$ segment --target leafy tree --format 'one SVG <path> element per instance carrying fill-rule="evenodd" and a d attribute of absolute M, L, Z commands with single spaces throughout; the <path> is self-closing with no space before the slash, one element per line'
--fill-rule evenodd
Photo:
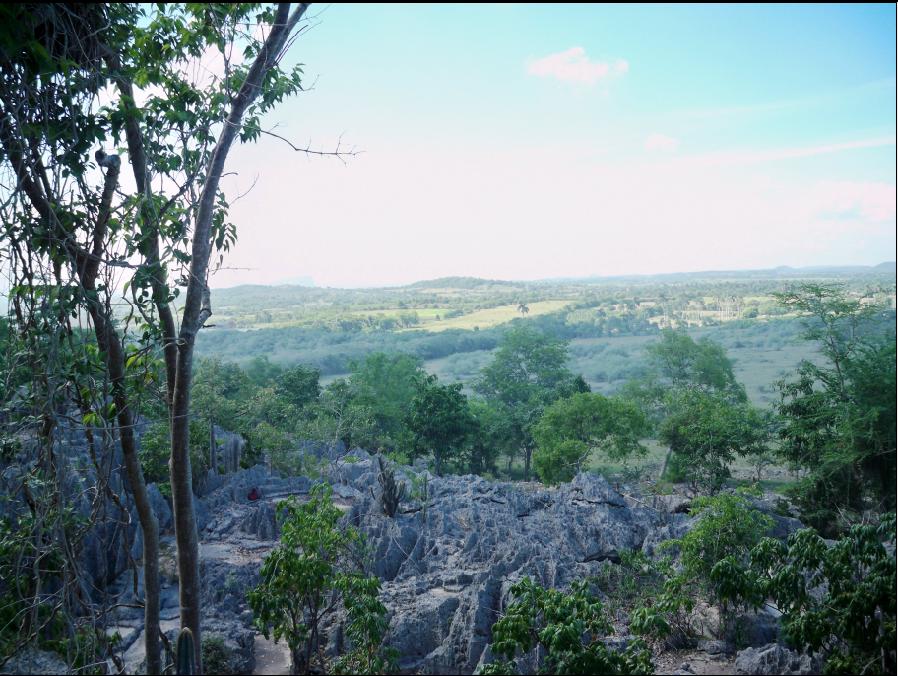
<path fill-rule="evenodd" d="M 244 370 L 247 377 L 254 385 L 261 387 L 270 385 L 282 375 L 283 371 L 282 367 L 275 363 L 271 362 L 267 355 L 257 355 L 248 362 Z"/>
<path fill-rule="evenodd" d="M 469 411 L 467 397 L 461 392 L 462 384 L 441 385 L 435 375 L 429 375 L 421 381 L 411 406 L 411 410 L 408 420 L 408 426 L 414 438 L 414 447 L 416 452 L 433 452 L 436 474 L 441 475 L 445 462 L 459 456 L 464 449 L 466 440 L 473 430 L 476 422 Z"/>
<path fill-rule="evenodd" d="M 574 375 L 566 368 L 567 354 L 566 343 L 525 326 L 518 326 L 508 331 L 503 338 L 491 363 L 482 370 L 475 389 L 487 399 L 503 407 L 508 413 L 514 432 L 524 453 L 525 469 L 525 478 L 529 479 L 532 455 L 535 445 L 531 431 L 541 416 L 544 409 L 555 400 L 573 393 L 576 381 Z"/>
<path fill-rule="evenodd" d="M 625 460 L 633 455 L 643 455 L 647 451 L 638 440 L 648 432 L 644 414 L 633 403 L 615 398 L 609 398 L 597 393 L 578 393 L 570 397 L 558 400 L 546 409 L 533 431 L 533 435 L 538 447 L 534 455 L 534 463 L 537 473 L 543 481 L 550 483 L 570 480 L 582 467 L 583 463 L 593 451 L 599 450 L 615 461 Z"/>
<path fill-rule="evenodd" d="M 728 464 L 738 455 L 757 455 L 765 452 L 769 434 L 767 425 L 760 411 L 745 403 L 735 403 L 723 396 L 698 390 L 687 390 L 669 395 L 669 408 L 671 412 L 661 425 L 659 439 L 669 446 L 671 453 L 667 468 L 667 474 L 677 480 L 687 479 L 693 489 L 717 490 L 730 475 Z"/>
<path fill-rule="evenodd" d="M 723 347 L 708 338 L 703 338 L 697 341 L 683 331 L 663 329 L 659 341 L 649 344 L 646 348 L 650 371 L 642 378 L 628 381 L 618 395 L 634 402 L 644 411 L 653 426 L 658 426 L 670 412 L 670 393 L 681 393 L 687 390 L 719 395 L 737 403 L 747 402 L 747 396 L 742 385 L 736 381 L 732 365 Z"/>
<path fill-rule="evenodd" d="M 662 384 L 673 390 L 694 389 L 726 395 L 736 401 L 747 401 L 743 386 L 736 381 L 731 362 L 722 346 L 705 337 L 696 341 L 684 332 L 666 329 L 661 332 L 661 338 L 658 342 L 650 344 L 646 349 L 650 361 L 655 369 Z"/>
<path fill-rule="evenodd" d="M 728 559 L 741 564 L 747 562 L 750 551 L 774 524 L 773 519 L 754 508 L 745 496 L 738 494 L 723 493 L 712 497 L 700 497 L 695 499 L 689 513 L 698 517 L 695 526 L 675 542 L 679 546 L 683 568 L 686 575 L 706 586 L 717 600 L 728 598 L 721 591 L 715 570 L 721 562 Z"/>
<path fill-rule="evenodd" d="M 300 88 L 301 70 L 283 71 L 278 63 L 291 43 L 308 4 L 270 6 L 213 4 L 159 5 L 124 4 L 69 6 L 5 5 L 0 20 L 0 93 L 0 163 L 13 180 L 15 198 L 2 204 L 5 237 L 41 265 L 43 279 L 72 288 L 78 306 L 89 318 L 109 381 L 126 470 L 144 535 L 147 661 L 151 673 L 161 670 L 158 636 L 158 529 L 147 498 L 133 433 L 135 408 L 125 345 L 137 322 L 114 317 L 121 287 L 108 281 L 126 273 L 126 289 L 143 324 L 136 333 L 161 350 L 165 364 L 165 400 L 171 425 L 171 476 L 178 555 L 181 621 L 201 644 L 198 552 L 189 451 L 190 389 L 196 336 L 211 315 L 208 278 L 214 255 L 224 254 L 236 237 L 219 184 L 233 143 L 256 140 L 261 134 L 260 117 Z M 198 77 L 199 69 L 184 66 L 208 52 L 222 56 L 224 77 Z M 120 183 L 121 157 L 106 150 L 125 146 L 134 186 Z M 172 302 L 182 290 L 185 300 L 177 310 Z"/>
<path fill-rule="evenodd" d="M 299 422 L 296 429 L 297 434 L 300 438 L 319 441 L 333 445 L 342 442 L 347 449 L 356 446 L 374 447 L 377 436 L 377 429 L 373 413 L 369 407 L 359 402 L 353 395 L 353 389 L 345 379 L 336 379 L 323 390 L 318 401 L 306 410 L 306 414 Z"/>
<path fill-rule="evenodd" d="M 754 593 L 750 579 L 744 572 L 749 560 L 751 552 L 773 525 L 773 519 L 753 508 L 744 495 L 724 493 L 711 497 L 699 497 L 693 503 L 690 514 L 697 517 L 696 524 L 683 537 L 665 542 L 664 547 L 678 546 L 682 571 L 668 577 L 664 590 L 680 590 L 673 598 L 682 598 L 682 591 L 705 594 L 710 603 L 718 605 L 720 610 L 719 634 L 726 636 L 731 634 L 735 624 L 737 610 L 752 605 L 749 595 Z"/>
<path fill-rule="evenodd" d="M 284 371 L 278 376 L 275 387 L 275 394 L 280 398 L 285 399 L 299 411 L 316 402 L 322 390 L 319 383 L 320 373 L 318 369 L 302 365 L 297 365 Z"/>
<path fill-rule="evenodd" d="M 149 426 L 141 437 L 139 455 L 144 475 L 147 481 L 157 483 L 161 493 L 171 498 L 171 491 L 169 465 L 170 451 L 170 430 L 167 422 L 155 422 Z M 208 454 L 208 430 L 200 420 L 195 420 L 190 423 L 191 459 L 192 466 L 196 468 L 195 480 L 199 480 L 209 467 Z"/>
<path fill-rule="evenodd" d="M 352 363 L 350 381 L 353 403 L 370 411 L 374 422 L 376 436 L 374 441 L 378 448 L 386 450 L 409 450 L 410 441 L 405 423 L 411 411 L 412 402 L 418 391 L 418 387 L 426 375 L 418 358 L 407 354 L 387 354 L 378 352 L 368 355 L 364 361 Z"/>
<path fill-rule="evenodd" d="M 386 609 L 378 599 L 380 587 L 378 578 L 365 576 L 357 561 L 361 537 L 354 528 L 339 524 L 343 512 L 332 503 L 330 486 L 318 484 L 313 489 L 307 502 L 301 504 L 294 495 L 278 505 L 281 534 L 279 545 L 263 560 L 259 585 L 248 593 L 248 600 L 255 617 L 254 622 L 265 637 L 287 641 L 291 655 L 291 672 L 295 674 L 328 673 L 329 666 L 323 653 L 320 633 L 324 622 L 333 615 L 337 602 L 341 602 L 348 615 L 347 634 L 352 643 L 351 651 L 341 659 L 339 668 L 356 673 L 384 673 L 390 665 L 390 655 L 383 651 L 382 644 L 387 627 Z"/>
<path fill-rule="evenodd" d="M 487 472 L 495 473 L 497 459 L 502 453 L 511 459 L 517 452 L 519 445 L 514 436 L 515 432 L 512 421 L 500 404 L 473 396 L 468 402 L 469 408 L 474 424 L 473 430 L 468 437 L 468 442 L 464 451 L 468 469 L 471 473 L 480 474 Z"/>
<path fill-rule="evenodd" d="M 782 457 L 808 474 L 798 483 L 795 494 L 807 522 L 829 533 L 836 532 L 841 516 L 866 509 L 887 510 L 895 508 L 896 442 L 896 364 L 894 316 L 889 317 L 883 307 L 848 296 L 843 287 L 837 285 L 805 284 L 777 296 L 783 305 L 805 317 L 805 338 L 817 344 L 824 359 L 822 365 L 804 360 L 792 376 L 777 383 L 781 398 L 778 409 L 782 422 L 779 433 Z"/>
<path fill-rule="evenodd" d="M 643 642 L 638 639 L 630 642 L 625 651 L 619 652 L 601 640 L 612 632 L 612 626 L 600 600 L 592 594 L 586 581 L 575 581 L 568 591 L 544 588 L 526 577 L 510 587 L 514 600 L 492 629 L 493 640 L 492 651 L 506 660 L 484 665 L 479 674 L 509 674 L 518 673 L 513 660 L 518 654 L 525 655 L 535 650 L 541 661 L 538 674 L 653 674 L 651 654 Z"/>

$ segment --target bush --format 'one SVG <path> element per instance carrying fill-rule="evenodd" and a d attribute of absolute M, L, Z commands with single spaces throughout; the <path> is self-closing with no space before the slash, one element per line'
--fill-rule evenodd
<path fill-rule="evenodd" d="M 772 518 L 752 508 L 745 496 L 725 493 L 712 497 L 701 497 L 694 500 L 691 514 L 698 516 L 698 520 L 691 530 L 679 539 L 669 541 L 669 545 L 679 546 L 683 580 L 707 595 L 710 602 L 719 606 L 721 623 L 717 631 L 725 635 L 731 631 L 738 608 L 751 605 L 752 591 L 751 581 L 743 572 L 748 563 L 752 548 L 758 544 L 774 523 Z"/>
<path fill-rule="evenodd" d="M 649 674 L 654 672 L 650 652 L 641 640 L 633 640 L 623 652 L 619 652 L 602 640 L 611 633 L 612 628 L 601 602 L 589 591 L 587 581 L 575 581 L 568 591 L 544 588 L 526 577 L 511 587 L 514 601 L 493 627 L 493 652 L 506 660 L 484 666 L 479 674 L 511 674 L 517 672 L 513 660 L 518 653 L 525 654 L 537 649 L 537 654 L 544 657 L 538 673 L 551 674 Z"/>
<path fill-rule="evenodd" d="M 877 524 L 854 525 L 846 535 L 830 546 L 811 528 L 794 532 L 786 543 L 770 538 L 763 539 L 752 551 L 750 569 L 744 574 L 758 592 L 748 600 L 758 604 L 769 598 L 783 614 L 782 623 L 784 633 L 791 642 L 805 650 L 822 652 L 826 658 L 825 672 L 850 674 L 895 673 L 896 657 L 896 604 L 895 515 L 890 513 Z"/>
<path fill-rule="evenodd" d="M 378 598 L 380 584 L 377 578 L 364 575 L 358 562 L 361 537 L 353 527 L 339 525 L 342 511 L 331 501 L 331 488 L 325 484 L 318 484 L 313 489 L 307 502 L 301 504 L 293 495 L 278 506 L 282 531 L 279 544 L 263 561 L 259 585 L 248 593 L 248 600 L 255 616 L 255 624 L 266 638 L 285 639 L 290 649 L 293 673 L 327 673 L 328 666 L 320 648 L 320 628 L 333 612 L 339 599 L 347 613 L 346 633 L 352 647 L 339 661 L 337 667 L 345 673 L 385 673 L 392 665 L 393 655 L 381 647 L 387 627 L 386 609 Z"/>

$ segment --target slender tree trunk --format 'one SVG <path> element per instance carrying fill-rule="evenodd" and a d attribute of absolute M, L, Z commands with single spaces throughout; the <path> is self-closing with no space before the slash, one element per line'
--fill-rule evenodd
<path fill-rule="evenodd" d="M 134 422 L 125 388 L 124 355 L 120 341 L 112 328 L 108 318 L 103 316 L 97 308 L 91 308 L 91 314 L 99 347 L 104 354 L 113 390 L 113 400 L 116 407 L 120 441 L 126 473 L 143 533 L 144 601 L 145 605 L 144 622 L 145 645 L 148 674 L 162 674 L 159 619 L 160 607 L 159 596 L 160 592 L 158 558 L 159 554 L 159 539 L 158 522 L 150 503 L 142 470 L 138 457 L 134 433 Z"/>
<path fill-rule="evenodd" d="M 194 225 L 189 277 L 180 331 L 177 342 L 177 357 L 171 403 L 171 480 L 178 559 L 182 628 L 187 627 L 193 632 L 197 647 L 197 673 L 202 674 L 201 651 L 199 560 L 198 541 L 193 502 L 189 442 L 190 388 L 192 377 L 192 361 L 196 335 L 211 314 L 210 299 L 207 277 L 213 242 L 212 223 L 221 178 L 229 151 L 241 127 L 244 114 L 261 91 L 265 75 L 277 62 L 293 29 L 308 7 L 308 3 L 300 3 L 291 14 L 290 3 L 280 3 L 271 30 L 234 99 L 230 111 L 211 156 L 200 196 Z"/>

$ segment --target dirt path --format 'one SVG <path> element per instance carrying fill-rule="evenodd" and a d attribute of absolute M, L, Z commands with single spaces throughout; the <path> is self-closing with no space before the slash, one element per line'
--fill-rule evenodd
<path fill-rule="evenodd" d="M 676 674 L 684 665 L 688 665 L 688 673 L 703 675 L 717 674 L 722 675 L 733 675 L 741 673 L 735 667 L 734 660 L 720 655 L 710 655 L 702 651 L 688 650 L 666 652 L 655 658 L 655 674 Z"/>
<path fill-rule="evenodd" d="M 277 643 L 266 638 L 258 633 L 255 637 L 255 662 L 254 675 L 290 675 L 290 662 L 289 649 L 284 641 Z"/>

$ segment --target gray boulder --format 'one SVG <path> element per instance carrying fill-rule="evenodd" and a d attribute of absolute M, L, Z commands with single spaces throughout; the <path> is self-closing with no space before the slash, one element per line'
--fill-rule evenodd
<path fill-rule="evenodd" d="M 794 651 L 774 642 L 759 648 L 748 648 L 737 653 L 735 666 L 741 673 L 754 675 L 785 674 L 795 675 L 818 674 L 822 672 L 823 662 L 818 656 L 812 656 Z"/>

